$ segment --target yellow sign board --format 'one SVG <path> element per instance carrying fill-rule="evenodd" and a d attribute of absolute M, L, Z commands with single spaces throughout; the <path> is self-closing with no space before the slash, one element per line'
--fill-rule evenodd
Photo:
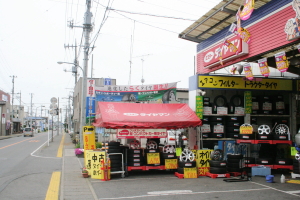
<path fill-rule="evenodd" d="M 206 150 L 197 150 L 196 153 L 196 165 L 198 173 L 198 176 L 206 176 L 206 172 L 209 172 L 209 166 L 210 168 L 209 161 L 210 159 L 211 161 L 211 152 L 214 150 L 210 150 L 208 149 Z"/>
<path fill-rule="evenodd" d="M 182 148 L 176 148 L 176 156 L 180 156 L 182 152 Z"/>
<path fill-rule="evenodd" d="M 103 172 L 100 168 L 101 162 L 104 158 L 105 161 L 105 155 L 106 157 L 105 151 L 94 151 L 90 153 L 91 161 L 91 178 L 94 179 L 104 179 L 104 175 Z"/>
<path fill-rule="evenodd" d="M 176 159 L 165 159 L 165 169 L 177 169 L 178 167 L 178 160 Z"/>
<path fill-rule="evenodd" d="M 244 124 L 240 126 L 240 134 L 252 134 L 253 132 L 253 127 L 250 125 L 244 125 Z"/>
<path fill-rule="evenodd" d="M 147 164 L 160 164 L 160 157 L 159 153 L 147 153 Z"/>
<path fill-rule="evenodd" d="M 89 175 L 91 175 L 91 157 L 93 150 L 85 150 L 84 153 L 84 164 L 87 170 Z"/>
<path fill-rule="evenodd" d="M 276 90 L 292 91 L 293 87 L 292 80 L 275 79 L 263 78 L 254 78 L 254 80 L 250 81 L 248 80 L 244 77 L 237 77 L 229 76 L 231 77 L 221 76 L 207 76 L 199 75 L 198 78 L 198 88 L 202 89 L 210 89 L 208 88 L 214 89 L 218 88 L 219 89 L 234 89 L 255 90 L 269 90 L 278 91 Z"/>
<path fill-rule="evenodd" d="M 84 144 L 83 146 L 85 150 L 88 150 L 95 149 L 96 146 L 95 141 L 95 127 L 93 126 L 84 126 L 83 129 L 83 138 Z"/>
<path fill-rule="evenodd" d="M 196 167 L 192 167 L 194 168 L 184 168 L 184 176 L 185 180 L 187 178 L 198 178 L 197 174 L 197 170 Z"/>

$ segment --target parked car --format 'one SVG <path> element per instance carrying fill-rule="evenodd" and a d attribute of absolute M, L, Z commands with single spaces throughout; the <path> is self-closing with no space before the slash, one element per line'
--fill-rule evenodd
<path fill-rule="evenodd" d="M 176 145 L 175 144 L 175 140 L 178 147 L 180 145 L 179 142 L 179 136 L 182 135 L 183 145 L 187 146 L 187 138 L 182 132 L 184 131 L 175 130 L 177 131 L 173 130 L 169 130 L 167 131 L 168 133 L 168 137 L 166 138 L 160 138 L 160 144 Z"/>
<path fill-rule="evenodd" d="M 23 132 L 23 135 L 24 137 L 29 136 L 33 137 L 34 135 L 32 128 L 28 127 L 26 127 Z"/>

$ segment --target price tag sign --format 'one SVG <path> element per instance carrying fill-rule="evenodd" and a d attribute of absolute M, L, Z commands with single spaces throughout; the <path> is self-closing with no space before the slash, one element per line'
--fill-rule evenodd
<path fill-rule="evenodd" d="M 250 126 L 246 125 L 247 126 L 243 125 L 241 126 L 240 127 L 240 134 L 252 134 L 253 132 L 253 127 L 249 125 Z"/>
<path fill-rule="evenodd" d="M 204 115 L 211 115 L 212 113 L 212 107 L 203 107 L 204 113 Z"/>
<path fill-rule="evenodd" d="M 272 109 L 272 103 L 266 102 L 264 103 L 263 104 L 263 110 L 267 110 L 271 111 Z"/>
<path fill-rule="evenodd" d="M 147 153 L 147 164 L 160 164 L 160 158 L 159 153 Z"/>
<path fill-rule="evenodd" d="M 194 168 L 184 168 L 184 176 L 185 180 L 187 178 L 198 178 L 197 174 L 197 170 L 195 166 Z"/>
<path fill-rule="evenodd" d="M 224 126 L 222 125 L 214 125 L 214 133 L 224 133 Z"/>
<path fill-rule="evenodd" d="M 235 107 L 235 114 L 240 115 L 244 115 L 245 113 L 245 109 L 242 107 Z"/>
<path fill-rule="evenodd" d="M 245 113 L 247 114 L 251 114 L 252 112 L 252 108 L 253 110 L 252 105 L 252 92 L 250 91 L 245 91 L 244 94 L 245 104 L 244 102 L 245 109 Z M 257 105 L 257 109 L 254 110 L 258 110 L 259 109 L 258 107 L 258 103 Z"/>
<path fill-rule="evenodd" d="M 177 169 L 178 167 L 178 160 L 176 159 L 165 159 L 165 169 Z"/>
<path fill-rule="evenodd" d="M 285 107 L 284 102 L 276 102 L 276 108 L 277 110 L 284 109 L 285 109 Z"/>
<path fill-rule="evenodd" d="M 228 108 L 226 107 L 217 107 L 217 114 L 222 115 L 227 115 L 228 113 Z"/>
<path fill-rule="evenodd" d="M 259 103 L 257 102 L 252 102 L 252 110 L 259 110 Z"/>
<path fill-rule="evenodd" d="M 203 133 L 207 133 L 211 132 L 211 126 L 208 124 L 203 124 L 201 127 L 201 132 Z"/>

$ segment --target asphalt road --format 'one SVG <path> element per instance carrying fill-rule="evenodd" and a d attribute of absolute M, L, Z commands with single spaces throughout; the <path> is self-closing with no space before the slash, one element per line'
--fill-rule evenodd
<path fill-rule="evenodd" d="M 48 147 L 46 142 L 48 138 L 47 133 L 38 133 L 33 137 L 15 137 L 3 140 L 0 140 L 0 200 L 18 200 L 23 199 L 40 200 L 45 198 L 49 185 L 50 179 L 53 171 L 61 171 L 62 165 L 62 158 L 56 158 L 57 150 L 57 146 L 50 146 Z M 45 147 L 41 146 L 46 143 Z"/>

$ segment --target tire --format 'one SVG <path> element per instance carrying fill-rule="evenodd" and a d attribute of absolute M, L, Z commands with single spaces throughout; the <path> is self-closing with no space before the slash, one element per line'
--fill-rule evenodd
<path fill-rule="evenodd" d="M 105 142 L 101 144 L 104 146 L 120 146 L 120 142 Z"/>
<path fill-rule="evenodd" d="M 239 139 L 244 139 L 245 140 L 250 139 L 248 140 L 254 139 L 254 135 L 256 134 L 252 133 L 254 134 L 239 134 Z"/>
<path fill-rule="evenodd" d="M 223 151 L 219 149 L 215 149 L 217 150 L 212 151 L 211 156 L 211 160 L 217 160 L 215 161 L 219 160 L 223 160 Z"/>
<path fill-rule="evenodd" d="M 230 104 L 234 105 L 234 107 L 244 107 L 244 97 L 240 95 L 233 95 L 230 100 Z"/>
<path fill-rule="evenodd" d="M 223 122 L 225 118 L 221 116 L 216 117 L 218 116 L 216 116 L 212 116 L 214 117 L 210 117 L 209 121 L 212 122 Z"/>
<path fill-rule="evenodd" d="M 184 168 L 180 167 L 178 167 L 177 172 L 180 174 L 184 174 Z"/>
<path fill-rule="evenodd" d="M 120 146 L 105 146 L 104 148 L 104 145 L 101 149 L 103 150 L 108 149 L 120 149 Z"/>
<path fill-rule="evenodd" d="M 273 137 L 274 140 L 288 140 L 288 135 L 276 135 L 276 133 Z"/>
<path fill-rule="evenodd" d="M 231 127 L 230 128 L 232 127 L 235 128 L 239 127 L 238 128 L 244 123 L 240 122 L 228 122 L 225 124 L 229 127 L 227 128 Z"/>
<path fill-rule="evenodd" d="M 128 162 L 127 165 L 130 166 L 143 166 L 144 164 L 144 162 Z"/>
<path fill-rule="evenodd" d="M 226 132 L 231 133 L 239 133 L 240 132 L 239 127 L 227 127 L 226 130 Z"/>
<path fill-rule="evenodd" d="M 227 159 L 227 164 L 232 163 L 240 163 L 241 161 L 241 159 Z M 227 158 L 228 158 L 228 157 L 227 156 Z"/>
<path fill-rule="evenodd" d="M 122 101 L 126 101 L 135 102 L 136 100 L 136 98 L 134 94 L 130 93 L 129 94 L 125 94 L 122 98 Z"/>
<path fill-rule="evenodd" d="M 227 173 L 227 169 L 222 167 L 223 168 L 214 167 L 210 167 L 210 168 L 209 172 L 213 174 L 223 174 Z"/>
<path fill-rule="evenodd" d="M 239 136 L 239 134 L 237 133 L 226 133 L 227 138 L 233 138 L 237 139 Z"/>
<path fill-rule="evenodd" d="M 122 149 L 118 148 L 120 149 L 107 149 L 103 151 L 106 151 L 106 153 L 122 153 Z"/>
<path fill-rule="evenodd" d="M 241 154 L 227 154 L 227 159 L 242 159 L 243 157 L 243 155 Z"/>
<path fill-rule="evenodd" d="M 242 172 L 242 169 L 240 168 L 227 168 L 227 171 L 230 172 Z"/>
<path fill-rule="evenodd" d="M 263 134 L 257 134 L 257 139 L 260 140 L 272 140 L 273 137 L 272 134 L 267 134 L 269 135 Z"/>
<path fill-rule="evenodd" d="M 251 157 L 245 157 L 243 161 L 245 164 L 255 164 L 255 158 Z"/>
<path fill-rule="evenodd" d="M 117 167 L 115 168 L 111 168 L 111 171 L 122 171 L 122 167 Z"/>
<path fill-rule="evenodd" d="M 211 133 L 210 136 L 212 138 L 224 138 L 225 136 L 225 134 L 223 133 Z"/>
<path fill-rule="evenodd" d="M 236 117 L 232 116 L 233 117 L 226 117 L 226 121 L 231 122 L 236 122 L 243 123 L 244 121 L 244 117 L 238 117 L 240 116 Z"/>
<path fill-rule="evenodd" d="M 141 154 L 128 154 L 127 157 L 127 159 L 134 158 L 141 158 L 144 156 Z"/>
<path fill-rule="evenodd" d="M 214 104 L 218 107 L 223 107 L 227 105 L 227 101 L 226 97 L 222 95 L 217 95 L 219 96 L 216 96 L 214 100 Z"/>
<path fill-rule="evenodd" d="M 278 158 L 275 160 L 275 164 L 280 165 L 291 165 L 292 163 L 292 159 L 287 159 L 289 158 L 283 159 Z"/>
<path fill-rule="evenodd" d="M 110 160 L 122 160 L 122 155 L 118 154 L 116 155 L 109 155 Z"/>
<path fill-rule="evenodd" d="M 190 161 L 186 162 L 180 161 L 178 163 L 178 167 L 185 168 L 191 168 L 196 167 L 196 161 Z"/>
<path fill-rule="evenodd" d="M 128 149 L 127 152 L 129 154 L 142 154 L 143 152 L 143 150 L 141 149 Z"/>
<path fill-rule="evenodd" d="M 176 96 L 173 90 L 169 90 L 165 92 L 162 98 L 162 100 L 163 102 L 168 101 L 175 101 L 176 100 Z"/>
<path fill-rule="evenodd" d="M 227 166 L 227 164 L 225 160 L 220 161 L 210 160 L 209 161 L 210 167 L 217 167 L 222 168 Z"/>
<path fill-rule="evenodd" d="M 230 168 L 240 168 L 240 163 L 227 163 L 227 167 Z"/>
<path fill-rule="evenodd" d="M 122 167 L 122 162 L 119 162 L 115 163 L 111 162 L 111 168 L 117 168 Z"/>
<path fill-rule="evenodd" d="M 147 153 L 158 153 L 159 151 L 159 149 L 145 149 L 144 151 L 145 155 Z"/>
<path fill-rule="evenodd" d="M 270 165 L 273 164 L 273 159 L 271 158 L 258 158 L 257 161 L 258 164 Z"/>
<path fill-rule="evenodd" d="M 142 158 L 129 158 L 128 157 L 127 162 L 134 162 L 132 163 L 137 162 L 144 162 L 144 158 L 140 157 Z"/>
<path fill-rule="evenodd" d="M 161 158 L 166 159 L 176 159 L 177 157 L 176 158 L 176 153 L 161 153 Z"/>

